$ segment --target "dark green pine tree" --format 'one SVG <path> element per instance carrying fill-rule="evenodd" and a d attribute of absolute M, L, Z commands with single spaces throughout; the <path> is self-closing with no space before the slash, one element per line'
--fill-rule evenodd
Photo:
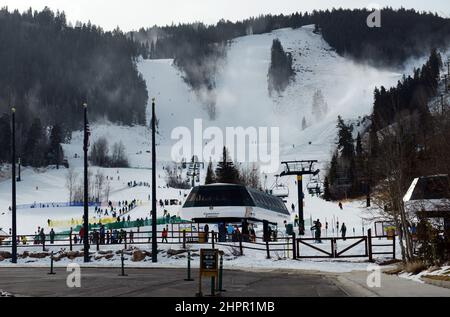
<path fill-rule="evenodd" d="M 239 184 L 240 182 L 239 171 L 235 166 L 229 155 L 228 151 L 225 146 L 223 149 L 223 156 L 216 169 L 216 180 L 218 183 Z"/>
<path fill-rule="evenodd" d="M 0 117 L 0 163 L 7 162 L 11 161 L 10 160 L 11 142 L 11 126 L 10 119 L 9 115 L 5 114 Z"/>
<path fill-rule="evenodd" d="M 214 172 L 213 165 L 211 161 L 211 159 L 208 165 L 207 172 L 205 180 L 205 183 L 206 185 L 215 183 L 216 181 L 216 176 Z"/>
<path fill-rule="evenodd" d="M 62 146 L 61 147 L 62 139 L 62 132 L 61 127 L 57 124 L 55 124 L 52 129 L 50 137 L 50 142 L 47 157 L 49 164 L 53 164 L 56 165 L 57 169 L 59 169 L 59 164 L 61 163 L 64 156 Z"/>
<path fill-rule="evenodd" d="M 338 156 L 337 152 L 335 152 L 332 157 L 330 164 L 330 167 L 328 172 L 328 176 L 329 184 L 332 185 L 336 182 L 337 178 L 338 162 Z"/>
<path fill-rule="evenodd" d="M 324 190 L 323 199 L 327 201 L 330 201 L 332 198 L 330 190 L 330 185 L 328 177 L 325 177 L 324 184 Z"/>
<path fill-rule="evenodd" d="M 43 136 L 43 131 L 40 119 L 39 118 L 35 118 L 28 132 L 23 152 L 24 165 L 35 167 L 39 167 L 43 165 L 44 157 L 43 152 L 41 147 Z"/>
<path fill-rule="evenodd" d="M 342 158 L 347 159 L 349 162 L 354 156 L 354 140 L 352 135 L 353 129 L 353 125 L 346 125 L 344 121 L 341 116 L 338 116 L 338 122 L 337 126 L 338 130 L 338 149 L 341 153 Z"/>

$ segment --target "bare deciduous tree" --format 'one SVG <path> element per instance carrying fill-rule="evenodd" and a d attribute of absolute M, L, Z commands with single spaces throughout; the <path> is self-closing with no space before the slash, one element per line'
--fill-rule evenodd
<path fill-rule="evenodd" d="M 69 193 L 69 201 L 70 203 L 74 201 L 74 193 L 78 176 L 78 174 L 73 167 L 71 167 L 67 170 L 66 179 L 66 188 L 68 189 Z"/>

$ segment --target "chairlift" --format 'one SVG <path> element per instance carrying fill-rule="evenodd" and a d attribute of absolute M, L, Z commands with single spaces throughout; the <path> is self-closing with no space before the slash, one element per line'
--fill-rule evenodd
<path fill-rule="evenodd" d="M 322 194 L 323 182 L 321 181 L 319 176 L 318 175 L 316 176 L 311 176 L 309 181 L 307 185 L 307 189 L 309 194 L 313 196 L 319 196 Z"/>
<path fill-rule="evenodd" d="M 275 175 L 276 178 L 275 183 L 270 191 L 270 192 L 272 195 L 283 199 L 289 197 L 289 187 L 283 184 L 279 184 L 278 181 L 279 175 Z"/>

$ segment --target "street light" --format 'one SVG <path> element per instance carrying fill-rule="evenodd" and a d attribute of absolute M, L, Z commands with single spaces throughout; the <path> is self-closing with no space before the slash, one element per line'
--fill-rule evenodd
<path fill-rule="evenodd" d="M 12 233 L 11 231 L 12 239 L 12 246 L 11 263 L 17 263 L 17 233 L 16 210 L 16 153 L 15 130 L 15 114 L 16 110 L 13 106 L 11 109 L 11 144 L 12 148 L 11 153 L 12 175 L 12 204 L 11 208 L 12 212 Z"/>
<path fill-rule="evenodd" d="M 89 222 L 88 199 L 89 199 L 88 194 L 88 157 L 89 135 L 88 127 L 87 110 L 87 103 L 83 103 L 84 115 L 84 141 L 83 145 L 84 159 L 84 206 L 83 223 L 83 227 L 84 235 L 83 233 L 84 255 L 84 261 L 85 263 L 89 262 L 89 242 L 88 238 L 89 234 L 89 227 L 88 222 Z"/>
<path fill-rule="evenodd" d="M 152 118 L 151 122 L 152 136 L 152 206 L 151 214 L 152 222 L 152 262 L 155 263 L 157 262 L 157 220 L 156 205 L 157 207 L 156 200 L 156 141 L 156 131 L 155 133 L 156 128 L 155 107 L 155 97 L 152 100 Z"/>

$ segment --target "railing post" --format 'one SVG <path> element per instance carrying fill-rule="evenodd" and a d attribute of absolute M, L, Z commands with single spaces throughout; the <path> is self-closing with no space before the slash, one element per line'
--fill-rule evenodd
<path fill-rule="evenodd" d="M 191 259 L 190 250 L 188 250 L 187 261 L 188 259 L 187 264 L 187 279 L 186 277 L 185 281 L 193 281 L 193 279 L 191 277 L 191 261 L 190 263 Z"/>
<path fill-rule="evenodd" d="M 242 237 L 242 233 L 239 233 L 239 241 L 240 255 L 243 256 L 243 252 Z"/>
<path fill-rule="evenodd" d="M 183 245 L 183 249 L 186 249 L 186 232 L 187 231 L 183 230 L 183 240 L 182 241 Z"/>
<path fill-rule="evenodd" d="M 214 240 L 215 236 L 215 232 L 213 231 L 211 231 L 211 239 L 212 249 L 216 248 L 215 247 L 215 238 Z"/>
<path fill-rule="evenodd" d="M 393 240 L 393 258 L 395 261 L 396 257 L 396 236 L 394 231 Z"/>
<path fill-rule="evenodd" d="M 219 292 L 223 292 L 225 291 L 222 286 L 223 286 L 223 255 L 221 252 L 219 262 L 219 267 L 218 284 L 218 290 Z"/>
<path fill-rule="evenodd" d="M 73 234 L 71 229 L 69 235 L 70 250 L 71 251 L 73 251 L 73 245 L 72 234 Z"/>
<path fill-rule="evenodd" d="M 128 276 L 125 274 L 124 261 L 124 250 L 122 250 L 121 255 L 121 274 L 118 276 Z"/>
<path fill-rule="evenodd" d="M 124 246 L 126 250 L 127 248 L 127 233 L 128 232 L 124 231 Z"/>
<path fill-rule="evenodd" d="M 54 262 L 53 251 L 51 251 L 50 260 L 51 260 L 50 267 L 50 272 L 47 274 L 51 275 L 55 275 L 54 268 Z"/>
<path fill-rule="evenodd" d="M 365 255 L 367 258 L 368 254 L 368 237 L 366 237 L 368 236 L 364 237 L 365 243 Z"/>
<path fill-rule="evenodd" d="M 100 235 L 98 235 L 96 239 L 96 248 L 98 252 L 100 250 L 99 245 Z"/>
<path fill-rule="evenodd" d="M 372 244 L 372 239 L 371 230 L 370 227 L 367 232 L 368 245 L 369 257 L 369 262 L 373 262 Z"/>
<path fill-rule="evenodd" d="M 269 242 L 270 241 L 266 240 L 266 247 L 267 259 L 270 259 L 270 255 Z"/>
<path fill-rule="evenodd" d="M 292 241 L 293 255 L 293 259 L 296 259 L 297 258 L 296 243 L 296 236 L 295 231 L 292 236 Z"/>
<path fill-rule="evenodd" d="M 332 257 L 335 258 L 337 257 L 337 240 L 336 238 L 332 238 L 331 242 L 332 252 Z"/>

